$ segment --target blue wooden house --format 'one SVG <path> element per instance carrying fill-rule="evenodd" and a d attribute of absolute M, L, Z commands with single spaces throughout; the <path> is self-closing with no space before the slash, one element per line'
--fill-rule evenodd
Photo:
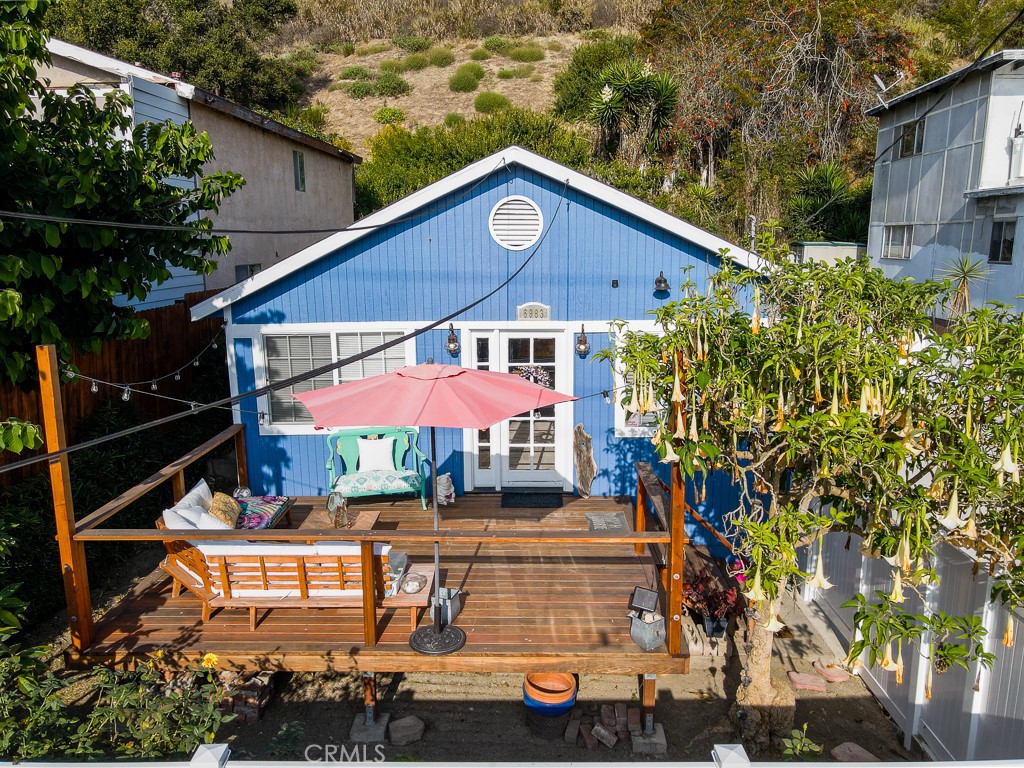
<path fill-rule="evenodd" d="M 219 314 L 225 319 L 232 393 L 249 391 L 373 347 L 426 324 L 488 293 L 533 254 L 529 265 L 502 291 L 457 318 L 453 324 L 459 347 L 454 356 L 447 348 L 449 329 L 445 326 L 303 385 L 315 389 L 428 361 L 514 372 L 533 365 L 547 372 L 555 388 L 582 398 L 576 402 L 525 415 L 483 431 L 439 430 L 438 471 L 451 473 L 457 493 L 539 487 L 574 493 L 573 430 L 578 423 L 591 435 L 598 474 L 590 492 L 595 495 L 632 494 L 636 487 L 635 462 L 657 460 L 645 424 L 628 419 L 613 392 L 622 385 L 607 363 L 594 362 L 594 353 L 609 342 L 609 323 L 616 318 L 651 326 L 649 311 L 670 300 L 686 267 L 699 283 L 720 266 L 722 248 L 742 266 L 756 267 L 756 256 L 644 202 L 515 145 L 479 161 L 375 213 L 192 308 L 194 319 Z M 307 413 L 291 396 L 299 386 L 241 402 L 234 419 L 246 424 L 249 476 L 254 492 L 309 496 L 327 494 L 325 432 L 315 431 Z M 708 518 L 735 506 L 735 494 L 724 477 L 709 484 L 703 510 Z M 577 340 L 585 330 L 590 353 L 579 355 Z M 656 278 L 667 277 L 671 290 L 656 290 Z"/>

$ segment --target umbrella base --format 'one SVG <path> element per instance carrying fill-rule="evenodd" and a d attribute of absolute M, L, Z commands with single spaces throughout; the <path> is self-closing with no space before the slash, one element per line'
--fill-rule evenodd
<path fill-rule="evenodd" d="M 416 630 L 410 637 L 409 644 L 413 650 L 424 655 L 438 656 L 456 652 L 466 644 L 466 635 L 464 631 L 453 625 L 447 625 L 439 633 L 434 625 L 430 624 Z"/>

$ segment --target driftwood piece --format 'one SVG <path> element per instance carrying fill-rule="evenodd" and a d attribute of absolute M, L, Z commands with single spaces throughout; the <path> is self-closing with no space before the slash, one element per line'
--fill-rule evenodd
<path fill-rule="evenodd" d="M 592 484 L 596 477 L 597 467 L 593 454 L 592 439 L 585 431 L 583 424 L 577 424 L 574 429 L 573 447 L 574 459 L 577 477 L 577 486 L 579 494 L 582 498 L 589 498 Z"/>

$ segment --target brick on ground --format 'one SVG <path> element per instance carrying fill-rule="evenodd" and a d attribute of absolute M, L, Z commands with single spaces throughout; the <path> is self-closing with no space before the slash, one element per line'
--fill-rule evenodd
<path fill-rule="evenodd" d="M 819 660 L 814 662 L 813 666 L 816 672 L 829 683 L 844 683 L 850 679 L 850 675 L 838 665 Z"/>
<path fill-rule="evenodd" d="M 595 749 L 598 745 L 598 740 L 592 733 L 593 726 L 589 724 L 581 724 L 580 729 L 580 735 L 583 740 L 584 744 L 588 750 Z"/>
<path fill-rule="evenodd" d="M 580 719 L 569 719 L 563 738 L 565 742 L 572 745 L 575 745 L 580 733 Z"/>
<path fill-rule="evenodd" d="M 788 676 L 794 689 L 822 692 L 826 691 L 827 685 L 825 680 L 817 674 L 789 671 Z"/>
<path fill-rule="evenodd" d="M 613 705 L 609 704 L 605 704 L 601 706 L 600 718 L 603 725 L 610 729 L 614 729 L 616 723 L 615 710 Z"/>
<path fill-rule="evenodd" d="M 853 742 L 845 742 L 833 748 L 830 752 L 834 759 L 841 762 L 880 762 L 880 759 L 859 745 Z"/>
<path fill-rule="evenodd" d="M 593 727 L 592 732 L 593 736 L 597 738 L 601 743 L 610 748 L 614 747 L 618 740 L 617 736 L 613 730 L 603 724 L 597 724 Z"/>
<path fill-rule="evenodd" d="M 642 729 L 641 721 L 642 722 L 640 707 L 629 707 L 627 713 L 627 728 L 630 733 L 639 733 Z"/>

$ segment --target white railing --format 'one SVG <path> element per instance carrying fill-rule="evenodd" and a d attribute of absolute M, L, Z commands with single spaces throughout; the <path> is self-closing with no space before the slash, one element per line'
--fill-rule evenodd
<path fill-rule="evenodd" d="M 230 760 L 230 747 L 225 744 L 201 745 L 190 761 L 172 762 L 125 761 L 111 762 L 37 762 L 21 763 L 36 768 L 123 768 L 127 765 L 138 765 L 147 768 L 227 768 L 231 765 L 235 768 L 307 768 L 319 762 L 340 762 L 344 763 L 381 762 L 387 759 L 374 760 L 374 745 L 352 745 L 343 755 L 362 754 L 356 747 L 366 746 L 371 757 L 365 761 L 360 757 L 330 761 L 252 761 Z M 712 751 L 711 760 L 703 762 L 659 762 L 665 768 L 751 768 L 752 764 L 759 768 L 792 768 L 793 762 L 751 762 L 741 745 L 715 745 Z M 900 762 L 901 768 L 1024 768 L 1024 760 L 995 760 L 991 761 L 931 762 Z M 474 762 L 458 763 L 454 761 L 444 762 L 426 762 L 417 764 L 426 768 L 440 768 L 457 765 L 461 768 L 549 768 L 554 762 Z M 878 768 L 879 762 L 850 762 L 843 765 L 852 768 Z M 649 768 L 650 762 L 626 762 L 618 764 L 626 768 Z M 15 764 L 0 762 L 4 768 Z"/>
<path fill-rule="evenodd" d="M 971 761 L 1009 759 L 1024 755 L 1024 647 L 1003 647 L 1002 636 L 1009 614 L 1004 607 L 989 603 L 990 581 L 984 572 L 974 575 L 974 560 L 964 552 L 941 544 L 935 561 L 940 583 L 931 585 L 923 596 L 929 608 L 955 615 L 978 615 L 987 631 L 983 647 L 997 658 L 990 671 L 976 663 L 968 670 L 953 667 L 940 675 L 933 672 L 931 698 L 925 696 L 928 663 L 915 647 L 902 649 L 906 666 L 903 685 L 897 685 L 894 673 L 864 665 L 859 674 L 903 731 L 907 745 L 915 737 L 936 760 Z M 833 532 L 825 537 L 823 552 L 826 575 L 834 586 L 824 593 L 807 587 L 803 596 L 819 608 L 846 649 L 853 638 L 853 611 L 841 605 L 858 592 L 871 599 L 877 591 L 892 591 L 892 569 L 886 562 L 861 555 L 859 538 Z M 920 600 L 909 589 L 906 610 L 919 614 L 923 607 Z M 1015 622 L 1024 617 L 1014 614 Z"/>

